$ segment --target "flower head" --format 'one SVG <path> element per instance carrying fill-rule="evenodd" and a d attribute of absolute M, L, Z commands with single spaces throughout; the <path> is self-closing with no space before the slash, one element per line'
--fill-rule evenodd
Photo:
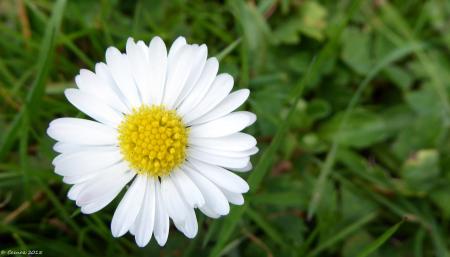
<path fill-rule="evenodd" d="M 110 203 L 130 183 L 113 216 L 111 227 L 113 236 L 118 237 L 128 232 L 134 235 L 137 244 L 142 247 L 147 245 L 153 235 L 161 246 L 167 242 L 170 218 L 178 230 L 190 238 L 194 238 L 198 230 L 195 208 L 215 219 L 229 213 L 229 203 L 241 205 L 244 201 L 242 194 L 248 191 L 248 184 L 239 176 L 230 171 L 243 172 L 251 170 L 250 156 L 258 151 L 255 138 L 240 131 L 254 123 L 257 118 L 253 113 L 235 110 L 245 102 L 249 95 L 249 90 L 243 89 L 230 93 L 233 85 L 233 78 L 227 74 L 217 74 L 219 65 L 215 57 L 207 59 L 207 49 L 206 45 L 187 44 L 183 37 L 179 37 L 172 45 L 168 53 L 165 44 L 159 37 L 154 37 L 148 46 L 142 41 L 135 42 L 131 38 L 127 41 L 125 54 L 112 47 L 106 50 L 106 63 L 96 63 L 95 72 L 84 70 L 75 78 L 78 89 L 66 89 L 65 94 L 70 103 L 95 121 L 77 118 L 61 118 L 51 121 L 47 132 L 49 136 L 58 141 L 53 149 L 60 154 L 53 160 L 56 173 L 62 176 L 65 183 L 73 185 L 67 195 L 87 214 L 97 212 Z"/>

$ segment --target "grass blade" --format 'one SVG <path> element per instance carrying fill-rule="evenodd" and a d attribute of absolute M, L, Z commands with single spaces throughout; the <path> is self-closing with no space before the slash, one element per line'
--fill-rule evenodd
<path fill-rule="evenodd" d="M 394 235 L 397 230 L 398 230 L 405 220 L 404 219 L 399 222 L 387 230 L 379 237 L 365 248 L 357 257 L 366 257 L 368 256 L 375 251 L 380 247 L 390 238 Z"/>
<path fill-rule="evenodd" d="M 425 44 L 412 43 L 404 46 L 393 51 L 379 61 L 360 84 L 348 105 L 346 109 L 342 120 L 339 126 L 337 134 L 340 134 L 351 112 L 358 102 L 362 94 L 369 84 L 369 83 L 382 69 L 414 52 L 418 48 L 423 48 Z M 338 137 L 334 137 L 331 148 L 327 155 L 323 166 L 320 173 L 319 178 L 316 183 L 310 205 L 308 209 L 308 219 L 311 219 L 320 203 L 324 186 L 329 175 L 334 165 L 336 158 L 336 154 L 339 147 Z"/>
<path fill-rule="evenodd" d="M 331 246 L 342 240 L 362 227 L 377 217 L 376 213 L 372 212 L 374 213 L 369 213 L 368 215 L 364 216 L 349 226 L 342 230 L 338 233 L 321 244 L 313 250 L 307 255 L 305 256 L 310 257 L 315 256 L 317 255 Z"/>
<path fill-rule="evenodd" d="M 337 43 L 344 28 L 360 4 L 362 0 L 353 0 L 345 18 L 341 22 L 336 32 L 327 44 L 323 48 L 318 55 L 317 61 L 314 59 L 310 65 L 306 74 L 294 88 L 291 94 L 293 97 L 293 102 L 286 118 L 285 122 L 281 123 L 277 131 L 273 140 L 270 145 L 261 156 L 260 160 L 253 171 L 248 180 L 250 186 L 251 192 L 255 192 L 258 189 L 261 182 L 265 176 L 273 160 L 274 155 L 279 148 L 287 132 L 295 113 L 295 107 L 300 99 L 307 83 L 309 83 L 311 77 L 316 76 L 322 67 L 322 65 L 328 58 Z M 218 240 L 215 246 L 209 256 L 214 257 L 218 256 L 235 229 L 244 212 L 245 206 L 236 209 L 227 217 L 222 227 L 221 235 Z"/>
<path fill-rule="evenodd" d="M 238 38 L 229 45 L 219 53 L 216 56 L 216 57 L 219 61 L 223 59 L 223 58 L 234 50 L 241 42 L 241 38 Z"/>
<path fill-rule="evenodd" d="M 25 105 L 22 108 L 16 115 L 8 130 L 3 135 L 2 140 L 0 140 L 0 160 L 4 158 L 18 135 L 20 125 L 24 115 L 28 115 L 28 110 L 33 110 L 35 113 L 39 108 L 39 103 L 45 91 L 45 85 L 53 59 L 56 35 L 59 30 L 65 8 L 66 0 L 59 0 L 54 6 L 51 19 L 48 22 L 45 34 L 40 46 L 40 52 L 38 56 L 37 71 L 36 77 L 27 96 Z M 29 115 L 30 118 L 37 119 L 36 115 Z"/>
<path fill-rule="evenodd" d="M 288 246 L 283 238 L 276 229 L 257 212 L 253 210 L 249 207 L 246 208 L 246 213 L 274 242 L 278 244 L 282 247 L 288 247 Z"/>

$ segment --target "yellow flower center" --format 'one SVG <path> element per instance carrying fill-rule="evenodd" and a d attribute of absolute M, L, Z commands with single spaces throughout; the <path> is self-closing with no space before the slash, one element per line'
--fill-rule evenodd
<path fill-rule="evenodd" d="M 168 110 L 161 106 L 147 106 L 143 105 L 138 109 L 134 109 L 132 113 L 126 116 L 119 126 L 118 130 L 119 134 L 119 143 L 120 149 L 125 160 L 140 174 L 147 174 L 155 177 L 168 175 L 171 171 L 179 165 L 184 162 L 185 158 L 188 135 L 188 130 L 183 123 L 181 119 L 175 111 Z"/>

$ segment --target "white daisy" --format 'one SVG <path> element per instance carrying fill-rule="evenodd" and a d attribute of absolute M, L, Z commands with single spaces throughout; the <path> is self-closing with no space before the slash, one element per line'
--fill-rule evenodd
<path fill-rule="evenodd" d="M 65 183 L 73 185 L 67 195 L 87 214 L 93 213 L 105 207 L 130 183 L 114 214 L 111 224 L 112 236 L 119 237 L 129 231 L 134 235 L 137 245 L 141 247 L 147 245 L 153 235 L 161 247 L 166 243 L 169 231 L 169 217 L 179 231 L 190 238 L 195 237 L 198 229 L 195 208 L 214 219 L 229 213 L 229 203 L 240 205 L 244 202 L 242 194 L 249 190 L 248 184 L 239 176 L 229 170 L 243 172 L 252 169 L 250 157 L 258 151 L 255 138 L 240 131 L 254 123 L 256 119 L 255 114 L 245 111 L 232 112 L 243 104 L 249 96 L 249 90 L 241 89 L 230 94 L 234 79 L 228 74 L 217 74 L 219 64 L 215 57 L 207 59 L 207 49 L 206 45 L 187 44 L 183 37 L 179 37 L 172 45 L 168 53 L 162 38 L 154 37 L 148 46 L 142 41 L 135 43 L 133 39 L 128 39 L 125 54 L 111 46 L 106 52 L 106 63 L 96 63 L 95 72 L 83 69 L 75 79 L 78 89 L 66 89 L 65 95 L 71 104 L 96 121 L 77 118 L 59 118 L 51 122 L 47 131 L 48 135 L 58 141 L 53 149 L 60 154 L 53 160 L 56 173 L 62 176 Z"/>

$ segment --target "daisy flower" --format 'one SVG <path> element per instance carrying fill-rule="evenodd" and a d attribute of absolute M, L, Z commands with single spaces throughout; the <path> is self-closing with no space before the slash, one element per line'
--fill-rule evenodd
<path fill-rule="evenodd" d="M 177 229 L 190 239 L 196 236 L 198 229 L 195 208 L 214 219 L 229 213 L 229 203 L 240 205 L 244 203 L 243 194 L 250 188 L 243 178 L 230 171 L 243 172 L 253 169 L 249 157 L 258 151 L 255 138 L 240 131 L 254 123 L 257 117 L 251 112 L 235 110 L 245 102 L 249 95 L 248 88 L 231 92 L 234 80 L 228 73 L 218 74 L 219 63 L 215 57 L 208 58 L 206 45 L 188 44 L 183 36 L 176 39 L 168 52 L 162 38 L 154 37 L 148 45 L 141 41 L 136 42 L 130 37 L 126 44 L 126 54 L 113 47 L 106 50 L 106 63 L 96 63 L 94 72 L 82 69 L 75 79 L 78 88 L 66 89 L 64 93 L 70 103 L 94 120 L 75 118 L 59 118 L 52 121 L 47 131 L 48 135 L 57 141 L 53 149 L 60 154 L 53 160 L 55 172 L 63 177 L 63 182 L 73 185 L 68 193 L 68 198 L 76 202 L 82 213 L 91 214 L 104 208 L 126 188 L 125 193 L 114 213 L 110 228 L 114 237 L 120 237 L 129 231 L 133 235 L 138 246 L 142 247 L 148 244 L 153 236 L 162 247 L 167 241 L 171 219 Z"/>

